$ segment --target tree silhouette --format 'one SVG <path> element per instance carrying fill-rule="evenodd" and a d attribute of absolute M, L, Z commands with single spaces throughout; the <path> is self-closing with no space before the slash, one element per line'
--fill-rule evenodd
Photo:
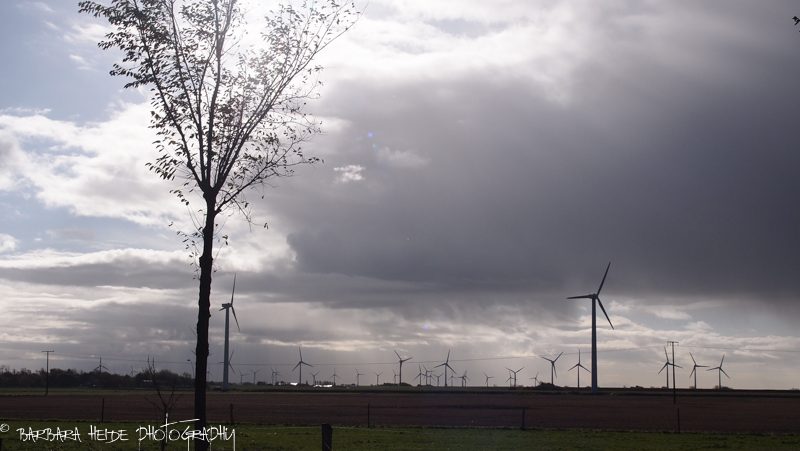
<path fill-rule="evenodd" d="M 195 396 L 196 430 L 206 426 L 206 375 L 214 242 L 227 241 L 227 236 L 219 236 L 219 216 L 241 214 L 252 223 L 249 204 L 245 195 L 249 188 L 266 188 L 269 179 L 293 175 L 293 166 L 320 161 L 303 154 L 301 144 L 319 132 L 318 123 L 302 111 L 307 99 L 316 97 L 320 67 L 312 64 L 314 57 L 351 26 L 361 14 L 351 5 L 342 5 L 333 0 L 325 0 L 300 7 L 282 6 L 267 16 L 260 46 L 250 46 L 245 29 L 244 14 L 237 0 L 111 0 L 110 7 L 88 0 L 79 3 L 80 12 L 106 19 L 114 28 L 99 45 L 103 49 L 117 48 L 123 52 L 123 60 L 112 68 L 111 75 L 129 77 L 126 88 L 150 87 L 151 91 L 151 126 L 157 133 L 156 145 L 161 155 L 147 166 L 163 179 L 183 181 L 182 187 L 171 190 L 185 205 L 200 204 L 191 209 L 195 226 L 191 232 L 182 232 L 199 274 L 199 307 L 197 329 Z M 197 442 L 198 449 L 207 449 L 209 442 Z"/>

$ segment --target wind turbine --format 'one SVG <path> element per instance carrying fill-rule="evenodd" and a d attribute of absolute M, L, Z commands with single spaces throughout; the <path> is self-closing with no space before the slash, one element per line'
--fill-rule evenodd
<path fill-rule="evenodd" d="M 225 310 L 225 330 L 224 353 L 224 365 L 223 374 L 222 391 L 228 391 L 228 370 L 230 362 L 229 353 L 229 315 L 230 311 L 233 311 L 234 318 L 236 322 L 237 328 L 240 332 L 240 329 L 233 304 L 234 299 L 236 275 L 234 277 L 232 293 L 230 303 L 222 304 L 220 311 Z"/>
<path fill-rule="evenodd" d="M 489 384 L 489 379 L 494 377 L 490 376 L 488 376 L 484 371 L 483 375 L 484 374 L 486 378 L 486 385 L 488 388 Z"/>
<path fill-rule="evenodd" d="M 374 374 L 376 374 L 376 386 L 377 386 L 381 385 L 379 383 L 379 377 L 382 373 L 383 372 L 379 373 L 375 373 L 374 371 Z"/>
<path fill-rule="evenodd" d="M 279 372 L 271 367 L 270 368 L 272 373 L 271 378 L 272 376 L 272 384 L 275 385 L 276 385 L 277 381 L 277 376 L 281 375 L 280 374 Z"/>
<path fill-rule="evenodd" d="M 554 385 L 554 377 L 557 376 L 557 373 L 555 365 L 556 362 L 560 357 L 563 353 L 562 351 L 556 358 L 552 360 L 542 356 L 542 358 L 550 362 L 551 364 L 551 385 Z M 593 380 L 595 380 L 594 377 Z"/>
<path fill-rule="evenodd" d="M 447 357 L 446 362 L 443 363 L 434 367 L 434 369 L 438 367 L 443 366 L 445 367 L 445 374 L 444 372 L 445 380 L 445 387 L 447 387 L 447 371 L 448 367 L 454 374 L 455 371 L 449 365 L 449 360 L 450 350 L 448 350 L 448 354 Z"/>
<path fill-rule="evenodd" d="M 599 297 L 600 292 L 604 284 L 611 263 L 609 262 L 604 276 L 598 289 L 597 293 L 580 296 L 570 297 L 566 299 L 592 299 L 592 361 L 591 365 L 592 385 L 591 393 L 598 393 L 597 372 L 597 354 L 596 331 L 596 304 L 599 304 L 601 309 L 606 317 L 613 330 L 614 328 L 607 314 Z"/>
<path fill-rule="evenodd" d="M 336 368 L 334 368 L 334 372 L 332 376 L 331 376 L 333 380 L 333 385 L 335 388 L 336 384 L 336 378 L 339 376 L 336 373 Z"/>
<path fill-rule="evenodd" d="M 719 383 L 718 388 L 721 389 L 723 388 L 721 382 L 721 374 L 724 374 L 723 373 L 730 379 L 729 375 L 722 369 L 722 365 L 724 360 L 724 354 L 723 356 L 720 365 L 717 367 L 711 368 L 706 371 L 709 371 L 718 370 L 719 374 Z"/>
<path fill-rule="evenodd" d="M 302 365 L 307 365 L 305 366 L 313 367 L 313 365 L 307 364 L 307 363 L 303 361 L 301 348 L 299 348 L 300 357 L 300 361 L 297 364 L 292 370 L 293 371 L 299 367 L 299 376 L 298 387 L 302 382 Z"/>
<path fill-rule="evenodd" d="M 316 386 L 316 377 L 319 373 L 319 371 L 316 373 L 311 373 L 313 380 L 312 385 L 315 386 Z"/>
<path fill-rule="evenodd" d="M 519 368 L 521 369 L 515 371 L 510 369 L 506 367 L 507 370 L 511 373 L 513 373 L 513 379 L 514 387 L 516 387 L 517 383 L 517 373 L 521 371 L 525 367 Z"/>
<path fill-rule="evenodd" d="M 356 367 L 357 377 L 357 382 L 356 384 L 358 388 L 359 384 L 359 379 L 360 375 L 363 375 L 363 373 L 359 373 L 357 368 Z"/>
<path fill-rule="evenodd" d="M 540 385 L 540 381 L 538 380 L 538 376 L 539 372 L 538 372 L 535 374 L 537 375 L 532 378 L 529 378 L 535 381 L 536 386 Z"/>
<path fill-rule="evenodd" d="M 98 371 L 96 372 L 102 373 L 103 368 L 104 369 L 108 372 L 108 368 L 103 365 L 102 364 L 102 357 L 100 357 L 99 360 L 99 365 L 92 371 Z"/>
<path fill-rule="evenodd" d="M 699 368 L 705 367 L 707 368 L 709 366 L 702 365 L 698 365 L 690 351 L 690 355 L 693 361 L 693 368 L 691 373 L 690 374 L 690 379 L 694 374 L 694 388 L 697 389 L 697 374 L 696 369 Z"/>
<path fill-rule="evenodd" d="M 436 377 L 437 381 L 437 387 L 439 387 L 440 383 L 440 378 L 442 375 L 443 374 L 435 375 L 436 374 L 432 375 L 432 377 Z"/>
<path fill-rule="evenodd" d="M 256 377 L 257 373 L 261 371 L 261 369 L 253 371 L 253 378 L 254 376 L 253 384 L 256 385 Z"/>
<path fill-rule="evenodd" d="M 419 379 L 419 381 L 418 385 L 423 385 L 423 380 L 424 374 L 422 370 L 422 366 L 420 365 L 418 365 L 419 371 L 418 375 L 414 378 L 414 380 Z"/>
<path fill-rule="evenodd" d="M 393 373 L 393 384 L 397 385 L 397 380 L 398 374 L 393 370 L 392 369 Z"/>
<path fill-rule="evenodd" d="M 579 390 L 580 386 L 580 369 L 585 369 L 583 370 L 589 371 L 588 369 L 581 364 L 580 353 L 580 348 L 579 350 L 579 358 L 578 363 L 568 370 L 569 371 L 570 371 L 577 368 L 577 387 Z"/>
<path fill-rule="evenodd" d="M 393 352 L 395 352 L 399 360 L 400 369 L 399 372 L 399 383 L 401 386 L 402 382 L 402 364 L 406 361 L 410 360 L 414 357 L 411 357 L 404 359 L 398 354 L 396 350 Z"/>
<path fill-rule="evenodd" d="M 467 372 L 466 369 L 463 375 L 458 377 L 458 378 L 462 379 L 462 387 L 466 387 L 466 381 L 469 380 L 468 375 L 467 377 Z"/>
<path fill-rule="evenodd" d="M 227 368 L 228 368 L 236 374 L 236 370 L 235 369 L 232 365 L 232 358 L 235 352 L 235 350 L 230 351 L 230 356 L 226 359 L 228 363 L 224 362 L 218 362 L 216 363 L 222 364 L 226 364 L 226 366 L 223 370 L 223 377 L 226 378 L 227 376 Z M 226 355 L 227 357 L 227 352 Z"/>
<path fill-rule="evenodd" d="M 667 388 L 669 388 L 669 366 L 677 367 L 678 368 L 683 368 L 680 366 L 678 366 L 674 364 L 674 362 L 669 362 L 669 357 L 667 353 L 666 348 L 664 348 L 666 360 L 666 362 L 659 372 L 658 374 L 659 374 L 665 369 L 667 369 L 666 374 Z M 675 385 L 675 381 L 673 381 L 673 386 Z"/>

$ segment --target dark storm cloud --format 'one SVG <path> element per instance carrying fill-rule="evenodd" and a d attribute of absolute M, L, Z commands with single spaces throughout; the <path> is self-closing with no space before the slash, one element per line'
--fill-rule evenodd
<path fill-rule="evenodd" d="M 468 74 L 455 81 L 412 83 L 397 86 L 354 84 L 340 87 L 329 103 L 343 106 L 336 112 L 360 127 L 343 132 L 353 138 L 372 131 L 373 137 L 338 144 L 347 152 L 325 165 L 362 164 L 364 180 L 342 184 L 301 206 L 281 205 L 292 214 L 295 231 L 288 238 L 302 271 L 446 285 L 466 290 L 490 286 L 493 292 L 520 291 L 549 295 L 580 294 L 596 290 L 606 263 L 613 260 L 607 291 L 615 283 L 615 294 L 631 296 L 659 295 L 770 298 L 788 298 L 798 291 L 800 211 L 796 208 L 800 159 L 796 150 L 795 121 L 800 115 L 797 51 L 800 42 L 787 42 L 788 34 L 778 31 L 749 43 L 737 40 L 695 44 L 691 36 L 677 36 L 670 44 L 703 64 L 693 69 L 659 54 L 648 55 L 643 49 L 605 49 L 602 56 L 579 67 L 568 102 L 554 102 L 527 78 L 486 72 Z M 428 159 L 428 164 L 413 168 L 390 167 L 377 161 L 376 150 L 414 151 Z"/>

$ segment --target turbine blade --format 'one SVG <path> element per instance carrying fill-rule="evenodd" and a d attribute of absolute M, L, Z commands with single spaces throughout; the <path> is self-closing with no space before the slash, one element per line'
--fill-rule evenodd
<path fill-rule="evenodd" d="M 291 370 L 293 371 L 302 364 L 300 363 L 299 363 Z"/>
<path fill-rule="evenodd" d="M 594 297 L 591 295 L 582 295 L 584 296 L 579 296 L 569 297 L 566 299 L 591 299 Z"/>
<path fill-rule="evenodd" d="M 668 367 L 669 364 L 667 363 L 665 363 L 663 367 L 661 369 L 657 374 L 660 374 L 664 369 Z"/>
<path fill-rule="evenodd" d="M 235 286 L 236 279 L 236 275 L 235 273 L 234 279 L 232 291 L 231 300 L 231 307 L 232 305 L 234 300 Z"/>
<path fill-rule="evenodd" d="M 557 361 L 561 356 L 562 354 L 563 356 L 563 350 L 556 358 L 553 362 L 555 363 L 555 361 Z"/>
<path fill-rule="evenodd" d="M 694 364 L 695 364 L 696 367 L 697 365 L 695 359 L 694 359 L 692 354 L 691 353 L 690 351 L 690 355 L 692 359 Z"/>
<path fill-rule="evenodd" d="M 608 321 L 613 331 L 614 329 L 614 327 L 610 320 L 610 319 L 607 314 L 602 303 L 598 296 L 597 301 L 600 307 Z"/>
<path fill-rule="evenodd" d="M 724 361 L 724 356 L 723 354 L 722 359 L 720 364 L 720 368 L 721 368 Z"/>
<path fill-rule="evenodd" d="M 696 370 L 696 366 L 694 367 L 693 367 L 692 371 L 689 376 L 689 378 L 691 378 L 693 374 L 694 374 Z"/>
<path fill-rule="evenodd" d="M 610 261 L 609 263 L 599 288 L 596 294 L 597 295 L 599 296 L 607 276 L 610 266 Z"/>
<path fill-rule="evenodd" d="M 235 312 L 235 308 L 233 308 L 232 302 L 231 304 L 231 310 L 233 314 L 237 327 L 237 328 L 241 333 L 241 330 L 239 326 L 238 319 Z"/>
<path fill-rule="evenodd" d="M 727 373 L 723 370 L 725 369 L 720 368 L 720 371 L 724 374 L 730 379 L 729 375 L 727 375 Z"/>
<path fill-rule="evenodd" d="M 400 360 L 402 360 L 402 357 L 398 354 L 396 350 L 393 352 L 395 352 L 399 359 Z"/>

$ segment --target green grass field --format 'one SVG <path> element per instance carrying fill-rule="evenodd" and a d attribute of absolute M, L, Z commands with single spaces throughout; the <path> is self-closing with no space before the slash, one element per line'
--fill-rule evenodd
<path fill-rule="evenodd" d="M 434 451 L 453 450 L 496 450 L 500 451 L 523 450 L 703 450 L 715 449 L 736 450 L 800 450 L 800 437 L 792 435 L 715 434 L 572 430 L 531 430 L 468 428 L 333 428 L 333 449 L 358 451 L 377 450 L 427 450 Z M 0 421 L 4 432 L 0 432 L 3 451 L 30 450 L 101 450 L 106 451 L 137 450 L 160 450 L 160 442 L 152 437 L 139 441 L 137 428 L 149 426 L 145 423 L 48 422 L 8 420 Z M 321 449 L 321 427 L 292 427 L 239 424 L 234 426 L 222 425 L 228 428 L 228 434 L 235 433 L 235 449 L 242 451 L 253 450 L 288 451 L 317 450 Z M 53 432 L 60 430 L 78 431 L 81 440 L 20 440 L 19 427 L 27 432 L 49 429 Z M 89 435 L 92 426 L 100 430 L 127 431 L 127 441 L 110 442 L 111 436 L 100 440 Z M 234 450 L 234 441 L 218 439 L 212 442 L 212 450 Z M 176 440 L 169 443 L 167 449 L 179 450 L 187 449 L 185 441 Z"/>

